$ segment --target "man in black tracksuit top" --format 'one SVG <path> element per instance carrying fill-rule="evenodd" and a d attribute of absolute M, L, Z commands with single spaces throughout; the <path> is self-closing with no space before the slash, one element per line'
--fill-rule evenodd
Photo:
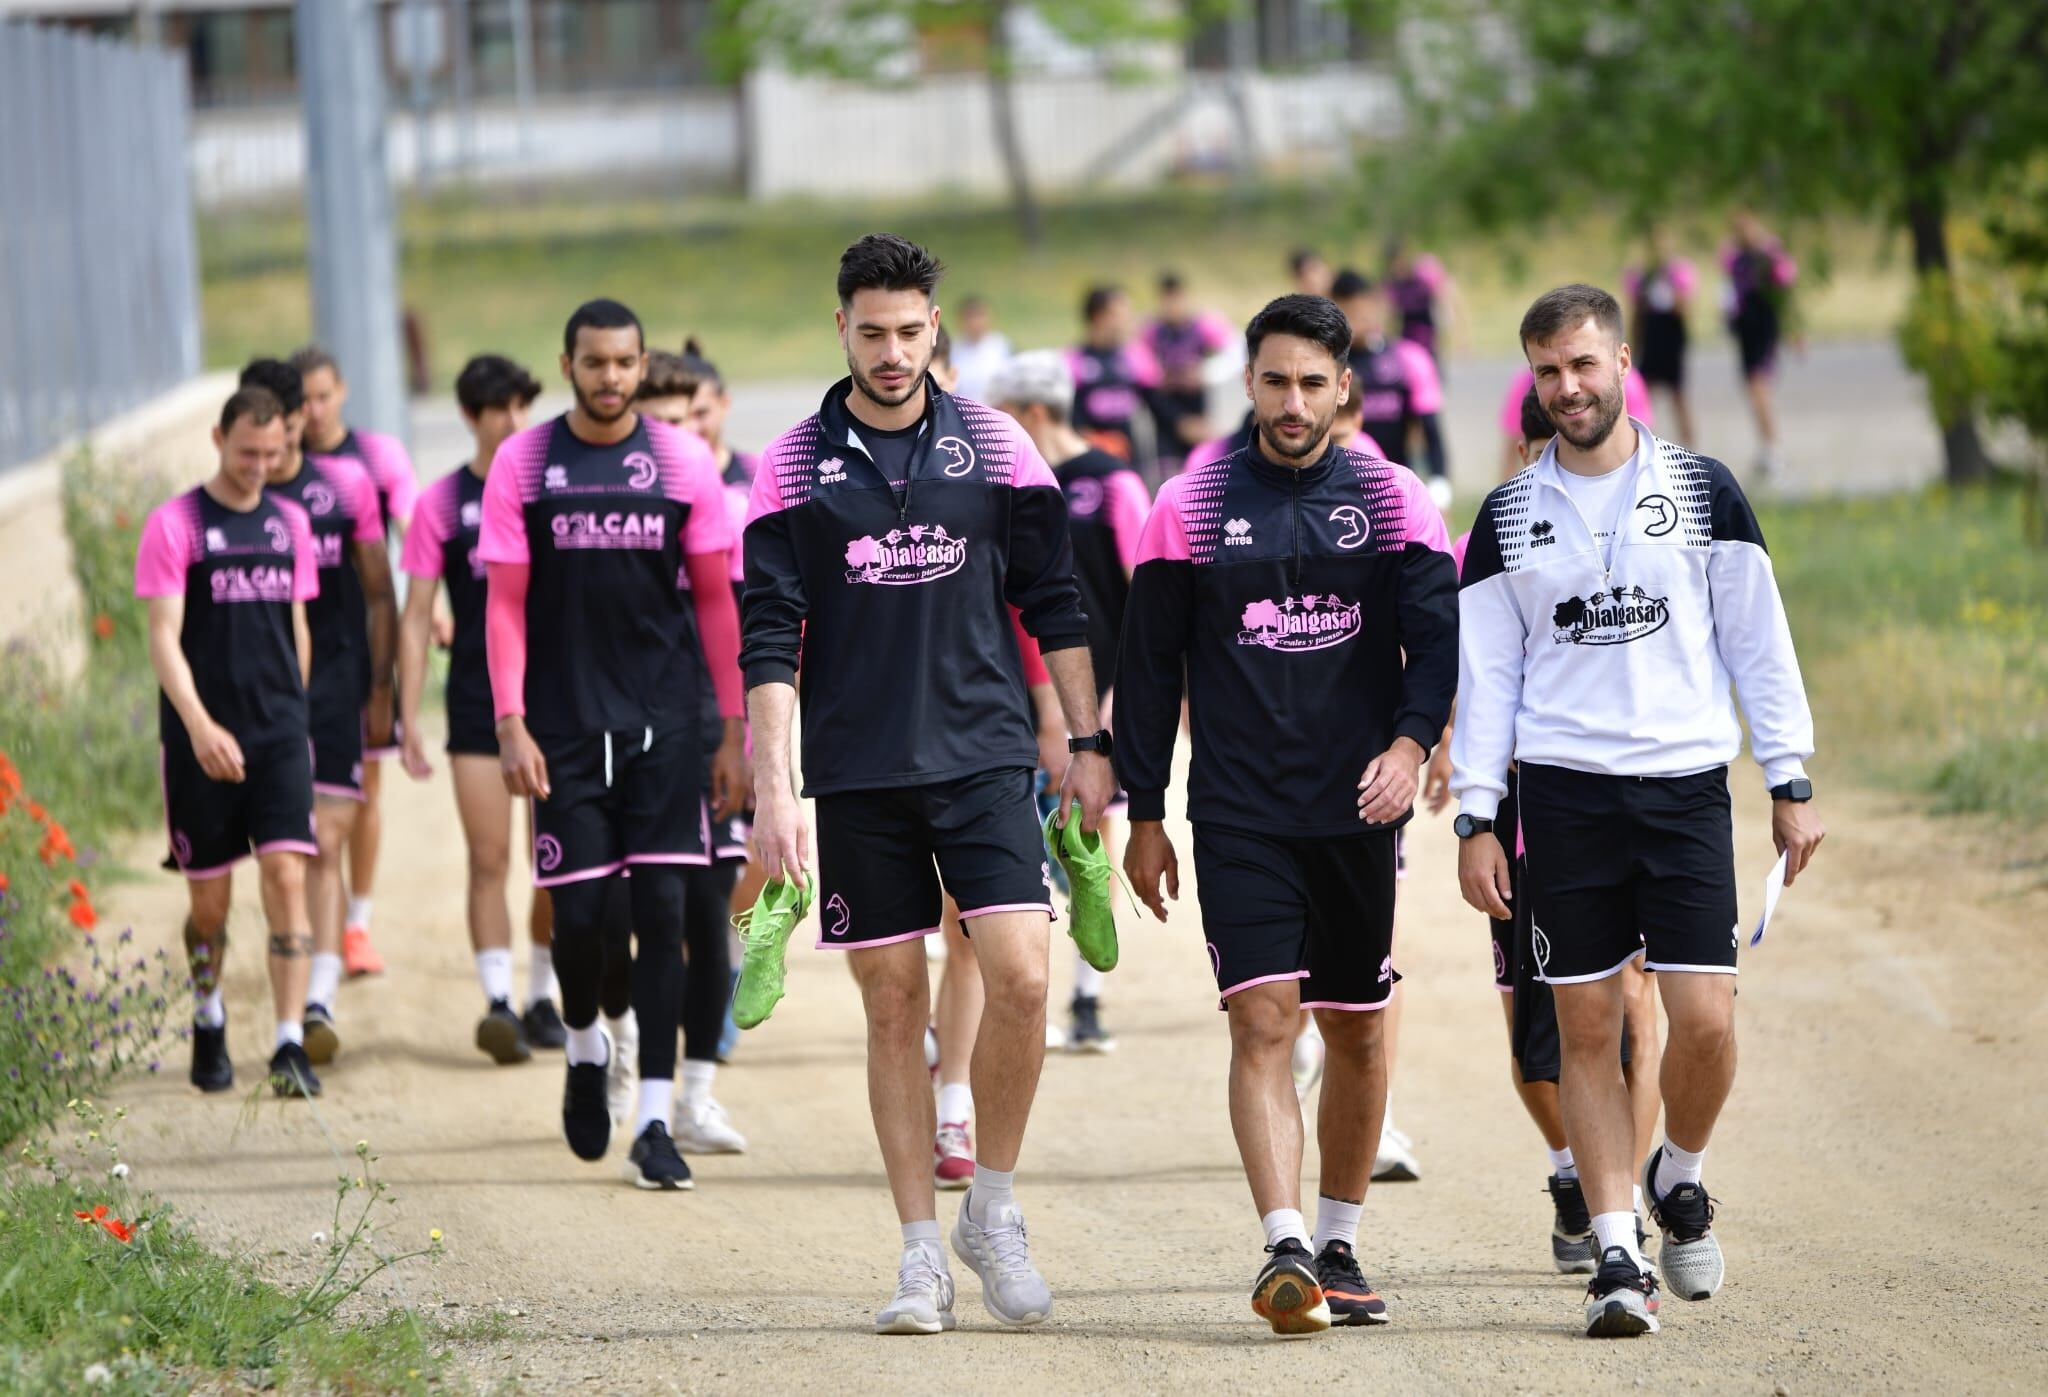
<path fill-rule="evenodd" d="M 1406 468 L 1337 447 L 1327 437 L 1338 403 L 1353 386 L 1345 361 L 1350 329 L 1339 307 L 1322 297 L 1286 296 L 1270 304 L 1247 327 L 1247 385 L 1258 427 L 1252 444 L 1165 484 L 1142 537 L 1117 671 L 1118 770 L 1130 795 L 1131 834 L 1126 868 L 1140 895 L 1164 921 L 1159 881 L 1177 896 L 1177 860 L 1162 825 L 1185 670 L 1193 741 L 1188 800 L 1204 931 L 1232 1034 L 1231 1104 L 1234 1127 L 1272 1257 L 1254 1290 L 1253 1308 L 1283 1334 L 1387 1319 L 1352 1255 L 1360 1209 L 1381 1131 L 1387 1087 L 1379 1015 L 1391 995 L 1396 828 L 1409 817 L 1419 767 L 1448 717 L 1457 678 L 1457 584 L 1444 524 L 1421 482 Z M 1314 1009 L 1329 1051 L 1318 1121 L 1323 1183 L 1313 1254 L 1298 1203 L 1302 1132 L 1290 1075 L 1290 1049 L 1302 1007 Z"/>
<path fill-rule="evenodd" d="M 802 879 L 809 861 L 787 754 L 801 656 L 804 793 L 817 799 L 821 946 L 849 949 L 868 1015 L 870 1101 L 904 1236 L 897 1294 L 875 1319 L 881 1333 L 933 1333 L 953 1327 L 953 1286 L 938 1236 L 931 1153 L 936 1123 L 922 1040 L 929 1013 L 923 936 L 939 928 L 944 885 L 974 941 L 988 998 L 973 1060 L 973 1096 L 982 1121 L 975 1177 L 953 1234 L 953 1245 L 981 1276 L 985 1305 L 1005 1324 L 1036 1324 L 1050 1313 L 1050 1294 L 1031 1262 L 1010 1182 L 1043 1055 L 1051 884 L 1033 796 L 1037 733 L 1007 606 L 1039 642 L 1074 740 L 1064 791 L 1092 832 L 1113 789 L 1059 483 L 1011 417 L 941 391 L 927 375 L 938 325 L 936 258 L 902 238 L 878 233 L 853 244 L 840 260 L 838 325 L 851 376 L 829 390 L 819 412 L 784 434 L 764 452 L 748 510 L 743 655 L 758 772 L 755 834 L 763 868 L 772 878 Z"/>

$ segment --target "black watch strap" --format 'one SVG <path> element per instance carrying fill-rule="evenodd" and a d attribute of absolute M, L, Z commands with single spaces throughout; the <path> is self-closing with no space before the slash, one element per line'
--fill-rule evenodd
<path fill-rule="evenodd" d="M 1813 799 L 1813 788 L 1810 779 L 1802 777 L 1790 780 L 1770 789 L 1770 795 L 1773 800 L 1796 802 L 1807 802 Z"/>
<path fill-rule="evenodd" d="M 1110 733 L 1106 728 L 1089 735 L 1081 737 L 1070 737 L 1067 744 L 1069 753 L 1094 752 L 1107 756 L 1111 755 L 1112 743 Z"/>

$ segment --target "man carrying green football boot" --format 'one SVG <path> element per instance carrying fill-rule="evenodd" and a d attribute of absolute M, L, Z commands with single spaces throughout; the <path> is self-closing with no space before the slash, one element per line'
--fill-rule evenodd
<path fill-rule="evenodd" d="M 1078 819 L 1068 818 L 1063 826 L 1058 809 L 1047 814 L 1043 828 L 1047 845 L 1067 875 L 1069 887 L 1069 932 L 1083 960 L 1097 972 L 1113 971 L 1119 960 L 1118 938 L 1113 915 L 1112 866 L 1100 830 L 1086 831 Z"/>

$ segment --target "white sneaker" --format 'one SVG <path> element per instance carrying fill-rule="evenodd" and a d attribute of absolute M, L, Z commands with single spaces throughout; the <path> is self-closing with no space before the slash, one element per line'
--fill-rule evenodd
<path fill-rule="evenodd" d="M 956 1289 L 942 1252 L 932 1246 L 921 1244 L 905 1248 L 900 1265 L 896 1290 L 890 1302 L 874 1316 L 874 1329 L 877 1334 L 901 1335 L 930 1334 L 953 1330 L 957 1324 L 953 1309 Z"/>
<path fill-rule="evenodd" d="M 1406 1135 L 1388 1122 L 1383 1127 L 1377 1150 L 1371 1178 L 1375 1182 L 1407 1182 L 1420 1181 L 1419 1163 L 1413 1151 L 1412 1142 Z"/>
<path fill-rule="evenodd" d="M 1049 1288 L 1030 1260 L 1027 1232 L 1019 1209 L 1013 1204 L 993 1206 L 985 1222 L 977 1222 L 971 1213 L 972 1190 L 963 1200 L 952 1238 L 954 1250 L 981 1279 L 985 1309 L 1004 1326 L 1020 1327 L 1038 1324 L 1049 1316 L 1053 1303 Z"/>
<path fill-rule="evenodd" d="M 1298 1101 L 1304 1103 L 1323 1073 L 1327 1049 L 1319 1031 L 1311 1028 L 1297 1035 L 1292 1052 L 1292 1075 Z"/>
<path fill-rule="evenodd" d="M 613 1044 L 606 1072 L 607 1104 L 614 1121 L 623 1127 L 637 1116 L 637 1067 L 639 1036 L 636 1015 L 630 1010 L 614 1027 L 606 1020 Z"/>
<path fill-rule="evenodd" d="M 732 1124 L 724 1107 L 714 1099 L 708 1099 L 693 1107 L 678 1103 L 672 1136 L 681 1150 L 691 1154 L 745 1153 L 747 1140 Z"/>

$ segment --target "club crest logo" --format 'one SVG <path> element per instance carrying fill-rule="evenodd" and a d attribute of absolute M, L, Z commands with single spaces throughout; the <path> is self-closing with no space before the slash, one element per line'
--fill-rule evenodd
<path fill-rule="evenodd" d="M 850 910 L 843 896 L 835 892 L 826 902 L 823 909 L 822 924 L 824 933 L 827 937 L 836 938 L 844 937 L 850 929 Z"/>
<path fill-rule="evenodd" d="M 1329 522 L 1343 524 L 1345 532 L 1336 539 L 1337 546 L 1347 550 L 1356 549 L 1365 543 L 1370 535 L 1370 522 L 1362 507 L 1356 505 L 1346 504 L 1335 508 L 1328 517 Z"/>
<path fill-rule="evenodd" d="M 304 503 L 310 515 L 323 517 L 333 512 L 337 502 L 337 497 L 329 486 L 319 480 L 308 483 L 303 493 Z"/>
<path fill-rule="evenodd" d="M 563 849 L 558 837 L 544 832 L 535 838 L 535 864 L 543 872 L 552 872 L 561 866 L 563 856 Z"/>
<path fill-rule="evenodd" d="M 190 864 L 192 856 L 192 846 L 189 836 L 181 830 L 172 830 L 171 849 L 175 862 L 182 868 Z"/>
<path fill-rule="evenodd" d="M 949 435 L 937 439 L 934 445 L 935 456 L 943 462 L 942 468 L 945 475 L 954 478 L 964 477 L 973 470 L 977 462 L 977 456 L 971 444 L 961 437 Z"/>
<path fill-rule="evenodd" d="M 633 451 L 624 456 L 622 463 L 628 474 L 627 484 L 631 489 L 644 490 L 652 488 L 660 474 L 655 459 L 647 452 Z"/>
<path fill-rule="evenodd" d="M 1654 538 L 1666 536 L 1672 532 L 1679 520 L 1679 512 L 1674 502 L 1666 495 L 1659 493 L 1644 497 L 1635 507 L 1638 512 L 1649 511 L 1651 516 L 1643 526 L 1643 535 Z"/>
<path fill-rule="evenodd" d="M 891 586 L 907 586 L 930 582 L 960 571 L 967 558 L 967 539 L 950 536 L 942 525 L 915 524 L 878 537 L 870 535 L 851 540 L 845 548 L 846 582 Z"/>
<path fill-rule="evenodd" d="M 1348 603 L 1333 595 L 1307 594 L 1300 597 L 1288 596 L 1277 602 L 1269 599 L 1252 602 L 1243 609 L 1237 643 L 1281 651 L 1311 651 L 1335 647 L 1355 637 L 1363 627 L 1360 604 Z"/>
<path fill-rule="evenodd" d="M 1099 512 L 1104 501 L 1104 488 L 1100 481 L 1090 476 L 1074 480 L 1066 491 L 1069 514 L 1080 518 L 1092 516 Z"/>
<path fill-rule="evenodd" d="M 290 551 L 291 539 L 288 527 L 283 519 L 275 517 L 264 520 L 264 527 L 267 538 L 273 551 L 281 553 Z"/>

